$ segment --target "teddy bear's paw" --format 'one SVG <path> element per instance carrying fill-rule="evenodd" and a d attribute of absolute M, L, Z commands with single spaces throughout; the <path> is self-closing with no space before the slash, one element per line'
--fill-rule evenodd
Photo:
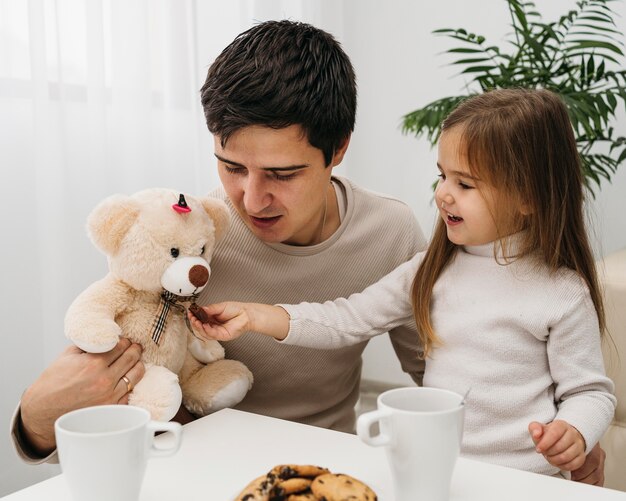
<path fill-rule="evenodd" d="M 114 341 L 103 344 L 102 343 L 96 344 L 85 341 L 79 340 L 75 340 L 74 344 L 83 351 L 87 353 L 104 353 L 110 351 L 117 345 L 118 339 Z"/>
<path fill-rule="evenodd" d="M 135 387 L 129 397 L 129 404 L 144 408 L 149 411 L 153 420 L 162 421 L 169 421 L 175 416 L 179 409 L 182 401 L 182 392 L 178 380 L 178 376 L 165 367 L 147 364 L 144 376 Z"/>
<path fill-rule="evenodd" d="M 67 326 L 66 335 L 77 346 L 82 350 L 88 353 L 103 353 L 112 350 L 118 342 L 121 332 L 119 325 L 112 320 L 106 320 L 100 321 L 93 321 L 78 329 Z"/>
<path fill-rule="evenodd" d="M 210 340 L 203 340 L 193 337 L 188 344 L 189 351 L 195 359 L 205 364 L 206 364 L 220 360 L 225 358 L 225 350 L 219 342 Z"/>
<path fill-rule="evenodd" d="M 250 371 L 240 362 L 232 360 L 220 360 L 204 367 L 183 383 L 183 403 L 188 410 L 196 415 L 203 416 L 221 409 L 234 406 L 243 399 L 252 386 L 253 377 Z"/>

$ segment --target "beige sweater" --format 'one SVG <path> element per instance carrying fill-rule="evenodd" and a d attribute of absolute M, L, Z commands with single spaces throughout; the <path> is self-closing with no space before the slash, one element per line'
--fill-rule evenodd
<path fill-rule="evenodd" d="M 398 200 L 359 188 L 346 179 L 333 177 L 342 216 L 341 225 L 331 238 L 315 246 L 305 247 L 263 243 L 256 238 L 241 221 L 221 188 L 210 194 L 226 200 L 232 212 L 233 220 L 227 236 L 218 244 L 211 262 L 212 274 L 208 285 L 200 299 L 201 304 L 230 300 L 270 303 L 320 302 L 359 292 L 382 277 L 425 247 L 426 241 L 410 208 Z M 247 411 L 343 431 L 353 431 L 355 419 L 354 406 L 358 397 L 362 361 L 361 356 L 368 340 L 336 350 L 321 350 L 282 345 L 261 334 L 249 334 L 233 342 L 225 343 L 226 357 L 242 361 L 252 371 L 254 378 L 253 388 L 236 408 Z M 424 364 L 417 359 L 417 335 L 414 322 L 410 321 L 390 331 L 390 338 L 403 369 L 418 383 L 423 376 Z M 13 442 L 18 453 L 26 462 L 54 461 L 56 454 L 48 458 L 36 458 L 23 447 L 17 426 L 19 407 L 11 425 Z"/>
<path fill-rule="evenodd" d="M 426 242 L 410 208 L 398 200 L 361 189 L 344 178 L 334 178 L 339 202 L 344 214 L 339 228 L 331 238 L 315 246 L 306 247 L 263 243 L 253 236 L 233 211 L 233 224 L 226 238 L 218 244 L 211 262 L 212 276 L 200 299 L 201 304 L 231 300 L 274 304 L 278 303 L 319 302 L 353 294 L 372 284 L 425 247 Z M 242 410 L 343 431 L 353 431 L 355 422 L 354 406 L 358 398 L 362 362 L 361 355 L 368 340 L 335 350 L 324 350 L 282 345 L 267 336 L 251 333 L 225 344 L 226 357 L 242 361 L 254 375 L 253 388 L 236 408 Z M 408 323 L 393 329 L 389 336 L 404 369 L 417 383 L 423 377 L 423 362 L 417 359 L 418 346 L 415 324 L 410 318 Z M 213 195 L 226 199 L 224 192 L 218 189 Z"/>

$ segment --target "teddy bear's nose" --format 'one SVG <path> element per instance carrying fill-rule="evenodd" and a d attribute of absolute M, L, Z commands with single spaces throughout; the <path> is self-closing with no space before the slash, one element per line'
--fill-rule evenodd
<path fill-rule="evenodd" d="M 196 287 L 201 287 L 205 285 L 208 281 L 209 275 L 208 269 L 204 266 L 200 265 L 194 265 L 189 271 L 189 279 L 192 284 Z"/>

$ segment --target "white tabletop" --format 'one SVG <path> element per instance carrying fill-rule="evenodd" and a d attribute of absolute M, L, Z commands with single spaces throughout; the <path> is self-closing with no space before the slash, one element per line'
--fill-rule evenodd
<path fill-rule="evenodd" d="M 265 473 L 277 464 L 313 464 L 326 467 L 336 473 L 345 473 L 362 480 L 377 492 L 380 501 L 393 501 L 393 495 L 390 476 L 383 449 L 366 446 L 356 436 L 233 410 L 226 409 L 186 425 L 183 430 L 183 443 L 177 455 L 165 459 L 150 459 L 141 494 L 141 501 L 231 501 L 249 481 Z M 626 500 L 626 493 L 572 482 L 460 458 L 457 464 L 451 489 L 451 501 L 551 500 L 585 501 L 594 500 Z M 69 495 L 63 476 L 60 475 L 5 497 L 5 501 L 68 501 Z M 157 440 L 169 440 L 164 434 Z"/>

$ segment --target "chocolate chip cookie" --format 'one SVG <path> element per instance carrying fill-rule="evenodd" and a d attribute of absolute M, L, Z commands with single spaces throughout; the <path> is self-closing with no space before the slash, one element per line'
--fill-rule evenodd
<path fill-rule="evenodd" d="M 377 501 L 377 496 L 367 485 L 349 475 L 328 473 L 317 476 L 313 481 L 310 488 L 316 499 L 328 501 L 346 501 L 350 500 L 359 501 Z"/>

